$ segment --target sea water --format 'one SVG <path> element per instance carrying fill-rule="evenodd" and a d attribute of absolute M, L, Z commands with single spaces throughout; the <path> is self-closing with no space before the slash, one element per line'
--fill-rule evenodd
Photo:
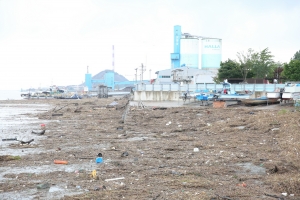
<path fill-rule="evenodd" d="M 21 97 L 21 93 L 20 90 L 0 90 L 0 100 L 19 100 L 24 99 Z"/>

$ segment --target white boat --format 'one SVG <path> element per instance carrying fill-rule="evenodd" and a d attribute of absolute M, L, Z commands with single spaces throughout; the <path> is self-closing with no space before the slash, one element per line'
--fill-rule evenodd
<path fill-rule="evenodd" d="M 287 83 L 282 94 L 282 99 L 288 100 L 292 99 L 295 100 L 299 99 L 300 95 L 300 83 Z"/>
<path fill-rule="evenodd" d="M 267 94 L 267 98 L 272 99 L 279 99 L 280 97 L 280 92 L 268 92 Z"/>

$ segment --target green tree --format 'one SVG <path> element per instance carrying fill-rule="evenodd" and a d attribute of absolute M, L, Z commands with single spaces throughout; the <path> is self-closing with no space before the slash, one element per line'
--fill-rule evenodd
<path fill-rule="evenodd" d="M 242 76 L 242 75 L 239 70 L 239 63 L 236 62 L 236 61 L 229 59 L 227 61 L 223 62 L 221 62 L 220 67 L 218 71 L 217 79 L 219 82 L 223 82 L 224 79 L 233 78 L 241 78 Z"/>
<path fill-rule="evenodd" d="M 264 78 L 273 72 L 276 67 L 274 60 L 273 62 L 273 57 L 274 57 L 271 53 L 268 48 L 266 48 L 260 52 L 254 53 L 253 53 L 252 57 L 252 61 L 253 67 L 252 65 L 253 74 L 254 72 L 256 78 Z"/>
<path fill-rule="evenodd" d="M 300 50 L 296 52 L 293 57 L 292 60 L 300 60 Z"/>
<path fill-rule="evenodd" d="M 255 56 L 254 52 L 250 47 L 245 55 L 243 52 L 238 52 L 237 55 L 239 62 L 239 70 L 242 75 L 244 82 L 246 82 L 246 78 L 248 77 L 248 73 L 252 71 L 253 69 L 253 56 Z"/>
<path fill-rule="evenodd" d="M 300 60 L 294 59 L 295 60 L 291 60 L 288 64 L 286 63 L 285 62 L 284 66 L 283 74 L 287 80 L 294 81 L 300 81 Z"/>

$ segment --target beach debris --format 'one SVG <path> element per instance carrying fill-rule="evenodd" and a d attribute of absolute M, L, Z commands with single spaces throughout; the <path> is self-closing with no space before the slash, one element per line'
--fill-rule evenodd
<path fill-rule="evenodd" d="M 46 130 L 38 131 L 34 131 L 34 129 L 31 133 L 38 135 L 44 135 L 44 134 Z"/>
<path fill-rule="evenodd" d="M 54 160 L 54 164 L 68 164 L 68 161 L 60 160 Z"/>
<path fill-rule="evenodd" d="M 94 169 L 91 174 L 91 177 L 94 179 L 98 179 L 97 173 L 98 172 Z"/>
<path fill-rule="evenodd" d="M 176 175 L 180 175 L 178 176 L 183 175 L 181 172 L 178 172 L 173 170 L 172 169 L 171 174 Z"/>
<path fill-rule="evenodd" d="M 166 107 L 153 107 L 153 110 L 166 110 L 168 108 Z"/>
<path fill-rule="evenodd" d="M 17 141 L 17 140 L 16 136 L 15 138 L 10 138 L 2 139 L 2 141 Z"/>
<path fill-rule="evenodd" d="M 99 191 L 101 189 L 106 189 L 106 186 L 102 185 L 103 186 L 98 186 L 94 188 L 94 191 Z"/>
<path fill-rule="evenodd" d="M 36 185 L 37 189 L 45 189 L 50 188 L 50 185 L 47 181 L 46 183 L 42 183 L 37 185 L 37 187 Z"/>
<path fill-rule="evenodd" d="M 0 161 L 6 161 L 15 160 L 19 160 L 22 158 L 19 156 L 6 155 L 2 155 L 1 157 L 0 155 Z"/>
<path fill-rule="evenodd" d="M 118 105 L 118 103 L 114 101 L 106 106 L 109 108 L 114 107 L 117 105 Z"/>
<path fill-rule="evenodd" d="M 272 195 L 270 194 L 264 193 L 265 196 L 267 196 L 275 198 L 279 200 L 284 200 L 284 198 L 276 195 Z"/>
<path fill-rule="evenodd" d="M 63 113 L 52 113 L 52 116 L 63 116 Z"/>
<path fill-rule="evenodd" d="M 42 124 L 40 125 L 42 130 L 45 130 L 46 128 L 45 124 Z"/>
<path fill-rule="evenodd" d="M 199 152 L 199 148 L 194 148 L 194 152 Z"/>
<path fill-rule="evenodd" d="M 248 185 L 246 183 L 242 182 L 241 184 L 237 184 L 237 186 L 246 187 Z"/>
<path fill-rule="evenodd" d="M 30 141 L 25 141 L 19 140 L 16 138 L 9 138 L 5 139 L 2 139 L 2 141 L 19 141 L 22 145 L 25 144 L 29 144 L 34 141 L 34 139 L 28 140 Z"/>
<path fill-rule="evenodd" d="M 70 104 L 68 104 L 64 106 L 56 110 L 55 111 L 56 107 L 53 109 L 53 112 L 56 112 L 68 106 Z M 53 114 L 52 115 L 53 117 Z"/>
<path fill-rule="evenodd" d="M 25 144 L 29 144 L 35 140 L 33 139 L 32 139 L 28 141 L 16 140 L 19 141 L 22 145 Z"/>
<path fill-rule="evenodd" d="M 225 196 L 221 196 L 217 194 L 215 194 L 218 198 L 226 200 L 234 200 L 232 198 Z"/>
<path fill-rule="evenodd" d="M 121 157 L 125 157 L 129 155 L 127 151 L 126 151 L 122 153 Z"/>
<path fill-rule="evenodd" d="M 105 179 L 106 182 L 112 181 L 125 179 L 125 177 L 119 177 L 119 178 Z"/>
<path fill-rule="evenodd" d="M 273 174 L 279 171 L 278 167 L 275 165 L 274 168 L 273 168 L 268 171 L 272 174 Z"/>
<path fill-rule="evenodd" d="M 103 163 L 102 153 L 98 153 L 96 160 L 96 162 L 97 164 L 102 163 Z"/>

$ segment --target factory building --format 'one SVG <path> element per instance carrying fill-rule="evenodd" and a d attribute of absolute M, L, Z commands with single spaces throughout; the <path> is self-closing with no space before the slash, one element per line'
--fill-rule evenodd
<path fill-rule="evenodd" d="M 218 38 L 207 37 L 201 36 L 192 35 L 188 33 L 181 33 L 181 26 L 176 25 L 174 28 L 174 50 L 171 54 L 171 69 L 167 70 L 163 70 L 156 72 L 157 76 L 155 83 L 160 84 L 173 82 L 177 80 L 174 74 L 175 70 L 181 74 L 181 79 L 184 83 L 188 79 L 190 83 L 214 83 L 213 79 L 217 74 L 220 67 L 222 56 L 222 40 Z"/>
<path fill-rule="evenodd" d="M 169 84 L 176 83 L 181 82 L 179 83 L 193 84 L 214 83 L 213 79 L 215 75 L 215 73 L 211 71 L 207 70 L 203 70 L 195 68 L 183 67 L 179 67 L 181 68 L 163 70 L 156 72 L 157 75 L 156 84 Z"/>

